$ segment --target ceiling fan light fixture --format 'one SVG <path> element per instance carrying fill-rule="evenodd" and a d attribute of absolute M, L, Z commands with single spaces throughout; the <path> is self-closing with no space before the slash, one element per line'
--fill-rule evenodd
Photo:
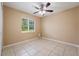
<path fill-rule="evenodd" d="M 46 7 L 44 7 L 44 10 L 46 10 Z"/>
<path fill-rule="evenodd" d="M 47 13 L 45 12 L 47 11 L 42 11 L 43 14 Z"/>
<path fill-rule="evenodd" d="M 46 11 L 39 11 L 39 15 L 40 13 L 42 15 L 46 13 Z"/>

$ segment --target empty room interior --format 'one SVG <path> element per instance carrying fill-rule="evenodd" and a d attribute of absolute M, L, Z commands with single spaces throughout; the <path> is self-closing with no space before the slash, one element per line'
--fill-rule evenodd
<path fill-rule="evenodd" d="M 79 56 L 79 2 L 4 2 L 1 7 L 2 8 L 3 16 L 3 32 L 2 47 L 1 56 Z"/>

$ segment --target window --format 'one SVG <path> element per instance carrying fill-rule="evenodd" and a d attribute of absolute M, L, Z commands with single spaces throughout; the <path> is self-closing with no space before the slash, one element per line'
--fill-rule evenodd
<path fill-rule="evenodd" d="M 34 20 L 28 19 L 24 19 L 23 17 L 22 22 L 22 28 L 21 26 L 22 32 L 34 32 L 35 30 L 35 24 Z"/>

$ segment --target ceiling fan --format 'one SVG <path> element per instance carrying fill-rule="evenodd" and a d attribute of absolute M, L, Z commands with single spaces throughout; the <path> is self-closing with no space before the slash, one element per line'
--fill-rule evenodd
<path fill-rule="evenodd" d="M 48 7 L 52 4 L 48 2 L 47 1 L 46 5 L 44 4 L 40 4 L 40 7 L 33 6 L 39 11 L 34 12 L 33 14 L 39 13 L 40 14 L 43 16 L 44 16 L 46 12 L 53 12 L 53 10 L 47 10 L 47 6 Z"/>

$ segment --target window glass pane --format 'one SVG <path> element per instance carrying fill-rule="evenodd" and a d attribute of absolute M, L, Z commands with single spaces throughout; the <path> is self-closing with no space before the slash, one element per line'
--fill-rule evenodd
<path fill-rule="evenodd" d="M 28 19 L 22 19 L 22 31 L 28 31 Z"/>
<path fill-rule="evenodd" d="M 29 31 L 34 31 L 34 21 L 33 20 L 29 20 Z"/>

